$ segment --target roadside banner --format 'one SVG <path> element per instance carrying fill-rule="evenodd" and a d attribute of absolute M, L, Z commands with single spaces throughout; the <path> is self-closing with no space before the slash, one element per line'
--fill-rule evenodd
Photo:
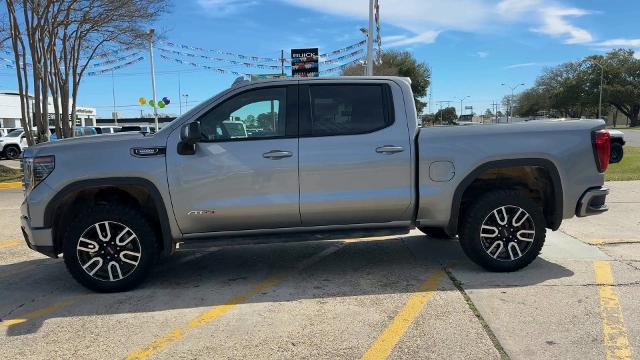
<path fill-rule="evenodd" d="M 318 48 L 307 48 L 303 49 L 291 49 L 291 57 L 292 77 L 317 77 L 319 72 L 319 57 Z"/>

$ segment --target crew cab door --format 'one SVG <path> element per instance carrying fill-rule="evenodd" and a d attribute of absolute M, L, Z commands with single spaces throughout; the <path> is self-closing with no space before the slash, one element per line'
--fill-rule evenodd
<path fill-rule="evenodd" d="M 403 105 L 394 110 L 394 94 L 402 102 L 401 89 L 394 82 L 380 81 L 365 81 L 350 83 L 343 80 L 336 82 L 301 81 L 300 92 L 300 211 L 303 226 L 384 223 L 410 220 L 412 200 L 412 140 L 409 134 Z"/>
<path fill-rule="evenodd" d="M 297 85 L 254 88 L 232 95 L 198 118 L 203 139 L 195 145 L 195 155 L 179 155 L 175 148 L 179 140 L 179 131 L 175 131 L 169 139 L 167 153 L 167 174 L 175 216 L 182 233 L 189 234 L 236 230 L 268 229 L 300 226 L 299 204 L 297 117 Z"/>

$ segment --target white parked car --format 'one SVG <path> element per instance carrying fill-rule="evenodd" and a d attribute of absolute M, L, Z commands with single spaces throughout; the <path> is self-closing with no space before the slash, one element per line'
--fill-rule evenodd
<path fill-rule="evenodd" d="M 5 136 L 12 131 L 16 130 L 18 128 L 0 128 L 0 137 L 4 137 Z"/>
<path fill-rule="evenodd" d="M 25 132 L 23 129 L 17 129 L 0 138 L 0 156 L 4 157 L 8 159 L 17 159 L 25 148 L 28 146 L 26 139 Z"/>

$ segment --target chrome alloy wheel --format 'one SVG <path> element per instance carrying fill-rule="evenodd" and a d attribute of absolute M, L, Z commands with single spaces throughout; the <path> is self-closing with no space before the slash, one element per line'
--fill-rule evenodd
<path fill-rule="evenodd" d="M 121 223 L 110 221 L 104 221 L 92 225 L 85 229 L 80 238 L 77 244 L 76 251 L 79 262 L 84 271 L 94 278 L 103 281 L 118 281 L 130 275 L 137 267 L 140 261 L 142 254 L 140 242 L 136 234 L 129 228 Z"/>
<path fill-rule="evenodd" d="M 510 205 L 506 205 L 493 210 L 483 221 L 480 232 L 480 240 L 485 251 L 493 258 L 502 261 L 512 261 L 521 257 L 532 247 L 535 236 L 535 228 L 533 219 L 525 210 L 517 206 Z"/>

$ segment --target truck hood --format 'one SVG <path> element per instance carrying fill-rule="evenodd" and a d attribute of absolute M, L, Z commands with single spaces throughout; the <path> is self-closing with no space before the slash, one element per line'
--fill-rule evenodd
<path fill-rule="evenodd" d="M 84 153 L 100 152 L 102 155 L 105 151 L 114 154 L 121 152 L 115 150 L 125 150 L 128 152 L 130 148 L 134 147 L 157 146 L 163 146 L 166 140 L 164 136 L 156 134 L 154 135 L 147 135 L 137 132 L 126 133 L 106 134 L 100 135 L 86 136 L 57 140 L 38 144 L 25 149 L 24 157 L 30 157 L 44 155 L 53 155 L 78 151 Z"/>

